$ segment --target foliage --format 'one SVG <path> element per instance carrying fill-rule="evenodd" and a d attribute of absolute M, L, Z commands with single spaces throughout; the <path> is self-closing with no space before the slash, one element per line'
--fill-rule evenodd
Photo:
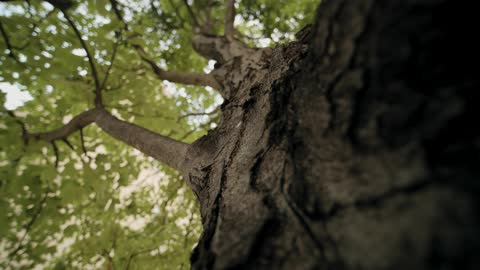
<path fill-rule="evenodd" d="M 51 144 L 43 142 L 25 143 L 21 136 L 23 124 L 30 132 L 44 132 L 63 125 L 73 117 L 93 106 L 94 83 L 86 52 L 64 14 L 46 1 L 1 1 L 0 6 L 0 20 L 2 31 L 0 42 L 0 89 L 8 86 L 28 93 L 32 99 L 12 111 L 0 106 L 0 269 L 165 269 L 188 268 L 189 255 L 201 232 L 200 217 L 194 196 L 176 172 L 105 134 L 95 124 L 83 129 L 83 141 L 79 132 L 69 137 L 69 143 L 57 143 L 58 156 Z M 68 10 L 68 15 L 77 27 L 94 59 L 100 81 L 104 86 L 104 102 L 107 109 L 117 117 L 180 140 L 191 142 L 217 125 L 221 97 L 210 88 L 179 85 L 159 80 L 133 48 L 139 44 L 160 67 L 171 70 L 209 72 L 214 66 L 193 52 L 190 42 L 195 21 L 211 16 L 215 23 L 210 27 L 213 33 L 222 34 L 223 2 L 213 0 L 191 1 L 176 0 L 136 1 L 78 0 Z M 309 21 L 317 1 L 307 0 L 297 1 L 245 0 L 238 3 L 237 27 L 252 45 L 270 46 L 293 38 L 293 34 Z M 115 12 L 113 2 L 124 15 L 121 19 Z M 197 18 L 192 17 L 185 3 L 189 3 Z M 6 95 L 0 92 L 0 103 L 6 103 Z"/>

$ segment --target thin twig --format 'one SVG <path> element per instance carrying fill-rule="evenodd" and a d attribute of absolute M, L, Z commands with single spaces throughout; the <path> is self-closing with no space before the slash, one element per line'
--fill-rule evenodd
<path fill-rule="evenodd" d="M 134 258 L 139 255 L 153 251 L 157 249 L 158 248 L 156 245 L 155 247 L 141 250 L 136 252 L 132 252 L 129 257 L 127 261 L 126 265 L 124 269 L 127 270 L 130 268 L 130 265 Z"/>
<path fill-rule="evenodd" d="M 62 10 L 62 12 L 67 21 L 74 31 L 81 44 L 83 48 L 86 52 L 88 60 L 91 70 L 92 76 L 94 80 L 95 86 L 95 105 L 98 107 L 102 107 L 101 86 L 99 78 L 94 62 L 93 57 L 89 50 L 87 45 L 83 39 L 82 40 L 82 36 L 80 32 L 70 17 L 67 13 L 67 12 Z"/>
<path fill-rule="evenodd" d="M 213 121 L 212 121 L 205 123 L 198 126 L 198 128 L 194 129 L 191 130 L 184 134 L 179 140 L 182 141 L 189 137 L 191 135 L 195 132 L 199 131 L 199 129 L 205 129 L 205 130 L 210 126 Z"/>
<path fill-rule="evenodd" d="M 25 123 L 16 117 L 14 113 L 11 111 L 7 111 L 8 114 L 13 118 L 14 118 L 15 122 L 19 124 L 21 126 L 22 132 L 22 138 L 24 142 L 24 145 L 27 145 L 28 143 L 28 131 L 27 131 Z"/>
<path fill-rule="evenodd" d="M 150 2 L 150 6 L 153 12 L 157 19 L 158 19 L 162 22 L 161 23 L 166 25 L 166 27 L 159 27 L 157 24 L 155 27 L 160 29 L 164 31 L 167 31 L 175 29 L 179 29 L 184 28 L 185 23 L 183 19 L 179 14 L 177 8 L 173 6 L 172 1 L 170 0 L 169 1 L 172 6 L 175 13 L 176 13 L 177 17 L 180 21 L 180 24 L 178 25 L 173 22 L 169 21 L 168 18 L 164 19 L 162 17 L 159 12 L 157 7 L 155 5 L 155 1 L 151 0 Z"/>
<path fill-rule="evenodd" d="M 69 142 L 67 138 L 63 138 L 62 140 L 71 150 L 75 150 L 74 149 L 73 145 Z"/>
<path fill-rule="evenodd" d="M 6 256 L 10 258 L 10 261 L 23 247 L 23 243 L 26 237 L 32 228 L 42 211 L 44 209 L 47 198 L 47 193 L 49 192 L 45 192 L 45 193 L 40 201 L 38 206 L 32 217 L 29 222 L 25 225 L 25 231 L 21 238 L 18 241 L 17 247 L 11 252 Z"/>
<path fill-rule="evenodd" d="M 14 53 L 13 48 L 13 47 L 11 44 L 8 36 L 5 29 L 4 28 L 2 23 L 0 20 L 0 31 L 5 42 L 7 48 L 9 52 L 8 51 L 8 56 L 15 60 L 16 62 L 21 63 L 17 58 Z"/>
<path fill-rule="evenodd" d="M 51 144 L 54 151 L 55 157 L 55 168 L 59 167 L 58 166 L 59 160 L 59 153 L 58 148 L 55 142 L 56 141 L 51 141 Z"/>
<path fill-rule="evenodd" d="M 168 0 L 169 4 L 173 7 L 172 8 L 174 11 L 176 15 L 181 22 L 182 24 L 182 28 L 183 28 L 185 24 L 185 20 L 181 15 L 179 11 L 179 10 L 178 6 L 175 5 L 172 0 Z"/>
<path fill-rule="evenodd" d="M 185 5 L 190 16 L 191 17 L 194 24 L 194 26 L 199 27 L 200 25 L 195 14 L 191 8 L 192 7 L 188 4 L 187 0 L 183 0 L 183 2 Z"/>
<path fill-rule="evenodd" d="M 33 37 L 33 33 L 38 33 L 36 30 L 36 28 L 40 25 L 53 14 L 56 10 L 57 9 L 52 9 L 54 10 L 49 11 L 46 15 L 39 20 L 40 21 L 35 22 L 31 28 L 28 38 L 23 45 L 19 46 L 14 46 L 12 45 L 13 48 L 17 50 L 22 50 L 28 47 L 31 43 L 32 37 Z"/>
<path fill-rule="evenodd" d="M 94 122 L 96 117 L 97 113 L 102 110 L 96 109 L 91 109 L 73 117 L 70 121 L 61 127 L 47 132 L 35 133 L 28 133 L 28 139 L 37 140 L 42 140 L 48 142 L 59 140 L 66 138 L 78 130 Z"/>
<path fill-rule="evenodd" d="M 82 128 L 78 131 L 80 131 L 80 137 L 81 145 L 83 153 L 87 156 L 87 151 L 85 145 L 84 135 L 83 132 L 83 128 Z"/>
<path fill-rule="evenodd" d="M 189 113 L 185 114 L 178 117 L 177 122 L 178 122 L 183 119 L 192 116 L 202 116 L 215 114 L 219 109 L 221 107 L 218 107 L 213 110 L 214 111 L 209 112 L 205 112 Z"/>
<path fill-rule="evenodd" d="M 101 84 L 100 89 L 103 90 L 105 86 L 109 76 L 111 72 L 112 67 L 115 60 L 118 46 L 120 42 L 120 38 L 117 34 L 117 41 L 114 43 L 113 48 L 112 54 L 110 60 L 110 64 L 107 69 L 105 76 Z"/>
<path fill-rule="evenodd" d="M 124 19 L 124 18 L 119 7 L 118 8 L 119 4 L 116 0 L 110 0 L 111 5 L 114 12 L 118 20 L 122 22 L 124 25 L 124 29 L 127 30 L 129 29 L 129 26 Z"/>
<path fill-rule="evenodd" d="M 157 78 L 175 83 L 179 83 L 188 85 L 209 86 L 215 89 L 222 89 L 222 85 L 217 81 L 215 77 L 210 74 L 205 73 L 189 72 L 170 71 L 164 70 L 159 66 L 157 65 L 155 61 L 149 58 L 147 53 L 140 45 L 136 44 L 131 44 L 136 50 L 140 58 L 145 62 L 149 64 L 153 72 L 156 74 Z"/>

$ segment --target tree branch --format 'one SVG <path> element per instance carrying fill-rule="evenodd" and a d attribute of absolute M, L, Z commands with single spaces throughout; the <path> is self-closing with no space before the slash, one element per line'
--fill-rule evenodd
<path fill-rule="evenodd" d="M 9 52 L 8 51 L 8 56 L 15 60 L 15 61 L 20 63 L 18 59 L 16 57 L 13 51 L 13 47 L 11 44 L 8 36 L 5 29 L 4 28 L 2 23 L 0 20 L 0 31 L 4 41 L 5 41 L 6 46 Z"/>
<path fill-rule="evenodd" d="M 18 241 L 17 247 L 6 256 L 10 258 L 11 259 L 17 255 L 17 254 L 23 247 L 23 243 L 26 237 L 31 230 L 37 219 L 41 213 L 45 206 L 46 201 L 48 197 L 47 195 L 47 191 L 43 196 L 38 205 L 30 220 L 24 227 L 25 231 L 22 236 Z"/>
<path fill-rule="evenodd" d="M 195 27 L 199 27 L 200 25 L 198 20 L 197 19 L 195 14 L 188 3 L 187 0 L 183 0 L 183 4 L 184 3 L 191 18 Z"/>
<path fill-rule="evenodd" d="M 63 12 L 67 10 L 73 6 L 74 4 L 75 3 L 71 0 L 45 0 L 45 1 L 50 3 L 51 4 L 55 7 L 59 9 Z"/>
<path fill-rule="evenodd" d="M 15 121 L 17 123 L 21 126 L 22 132 L 22 138 L 24 142 L 25 146 L 28 142 L 28 131 L 27 131 L 25 123 L 18 119 L 12 111 L 7 111 L 7 112 Z"/>
<path fill-rule="evenodd" d="M 160 80 L 166 80 L 171 82 L 184 84 L 191 85 L 204 86 L 208 86 L 221 91 L 222 87 L 216 79 L 210 74 L 191 72 L 165 71 L 161 68 L 151 59 L 147 55 L 143 48 L 139 45 L 134 44 L 133 46 L 137 51 L 142 60 L 150 65 L 153 71 L 157 76 Z"/>
<path fill-rule="evenodd" d="M 179 122 L 183 119 L 192 116 L 203 116 L 210 115 L 214 114 L 218 112 L 220 108 L 220 106 L 219 106 L 215 108 L 215 109 L 210 112 L 203 112 L 187 113 L 182 115 L 178 117 L 177 122 Z"/>
<path fill-rule="evenodd" d="M 86 126 L 92 123 L 96 123 L 100 128 L 113 137 L 164 163 L 173 168 L 182 172 L 182 164 L 185 159 L 186 152 L 189 145 L 187 144 L 153 132 L 137 125 L 123 121 L 115 117 L 102 108 L 95 108 L 75 116 L 70 122 L 63 126 L 50 132 L 27 134 L 27 139 L 41 140 L 50 142 L 54 148 L 58 163 L 58 152 L 55 142 L 57 140 L 65 141 L 69 135 L 80 130 L 81 141 L 83 150 L 85 153 L 84 144 L 83 133 L 82 129 Z"/>
<path fill-rule="evenodd" d="M 94 102 L 96 107 L 102 107 L 101 85 L 100 82 L 98 74 L 94 63 L 93 57 L 90 52 L 87 45 L 83 39 L 82 40 L 82 36 L 80 32 L 65 10 L 62 10 L 62 12 L 67 21 L 74 31 L 80 42 L 83 48 L 86 52 L 91 71 L 92 76 L 94 80 L 95 86 L 95 100 Z"/>
<path fill-rule="evenodd" d="M 180 27 L 178 28 L 184 28 L 186 23 L 185 24 L 185 20 L 180 13 L 177 6 L 174 4 L 172 0 L 168 0 L 168 2 L 174 11 L 181 23 Z M 153 3 L 153 0 L 152 2 L 151 1 L 152 5 L 154 11 L 156 15 L 160 17 L 157 9 Z"/>
<path fill-rule="evenodd" d="M 175 120 L 175 118 L 166 116 L 158 113 L 152 114 L 147 115 L 139 113 L 133 111 L 129 111 L 129 110 L 123 107 L 117 106 L 107 106 L 109 105 L 105 106 L 108 107 L 116 109 L 120 111 L 122 111 L 133 116 L 143 118 L 160 118 L 166 120 Z"/>
<path fill-rule="evenodd" d="M 117 41 L 114 43 L 113 48 L 112 54 L 110 60 L 110 65 L 109 65 L 105 74 L 105 76 L 100 86 L 100 89 L 103 90 L 108 80 L 109 75 L 110 75 L 113 64 L 115 60 L 118 47 L 119 43 L 120 43 L 120 39 L 119 35 L 121 35 L 117 32 L 114 33 L 118 33 L 117 36 Z"/>
<path fill-rule="evenodd" d="M 124 25 L 124 29 L 127 30 L 130 28 L 124 19 L 124 18 L 121 12 L 119 7 L 118 6 L 118 2 L 115 0 L 110 0 L 111 5 L 114 12 L 118 20 L 122 22 Z"/>
<path fill-rule="evenodd" d="M 213 88 L 218 90 L 222 88 L 220 85 L 212 75 L 203 73 L 187 72 L 170 71 L 160 70 L 154 70 L 155 73 L 159 79 L 166 80 L 171 82 L 184 84 L 189 85 L 205 86 L 209 86 Z"/>
<path fill-rule="evenodd" d="M 203 129 L 207 131 L 210 127 L 213 121 L 209 121 L 209 122 L 199 125 L 198 128 L 192 129 L 186 133 L 180 138 L 178 139 L 182 141 L 188 138 L 189 136 L 198 131 L 201 129 Z"/>
<path fill-rule="evenodd" d="M 235 10 L 235 0 L 226 0 L 226 5 L 224 27 L 225 28 L 224 32 L 225 36 L 229 41 L 233 40 L 235 32 L 234 27 L 234 22 L 236 13 Z"/>
<path fill-rule="evenodd" d="M 130 268 L 131 263 L 136 256 L 153 251 L 159 248 L 157 247 L 159 246 L 154 246 L 156 247 L 140 250 L 141 251 L 132 252 L 128 257 L 125 268 L 123 269 L 127 270 L 131 269 Z"/>
<path fill-rule="evenodd" d="M 83 153 L 87 156 L 87 151 L 85 145 L 84 135 L 83 132 L 83 128 L 81 128 L 79 129 L 80 133 L 80 137 L 81 145 Z"/>
<path fill-rule="evenodd" d="M 46 15 L 33 24 L 33 25 L 28 36 L 28 40 L 27 38 L 22 45 L 18 46 L 12 46 L 14 49 L 18 50 L 22 50 L 28 47 L 31 43 L 33 36 L 34 33 L 38 33 L 36 30 L 36 28 L 40 25 L 52 15 L 56 10 L 57 9 L 52 9 L 54 10 L 49 11 Z"/>
<path fill-rule="evenodd" d="M 99 109 L 95 121 L 99 127 L 113 137 L 126 143 L 129 145 L 169 166 L 182 172 L 182 165 L 188 148 L 188 144 L 160 135 L 137 125 L 123 121 L 115 117 L 103 109 Z"/>
<path fill-rule="evenodd" d="M 113 9 L 116 16 L 120 21 L 126 24 L 124 20 L 123 16 L 118 6 L 118 2 L 115 0 L 110 0 L 110 1 L 112 8 Z"/>
<path fill-rule="evenodd" d="M 149 65 L 158 78 L 162 80 L 166 80 L 175 83 L 179 83 L 189 85 L 205 86 L 209 86 L 220 91 L 222 87 L 218 82 L 212 75 L 203 73 L 171 71 L 167 71 L 159 67 L 148 55 L 144 49 L 140 45 L 136 44 L 132 44 L 132 45 L 139 55 L 141 59 Z M 122 21 L 126 25 L 127 25 L 122 16 L 121 12 L 118 8 L 116 0 L 111 0 L 112 6 L 115 4 L 116 8 L 114 8 L 115 13 L 118 19 Z M 198 27 L 198 22 L 195 18 L 193 12 L 187 2 L 184 2 L 188 9 L 190 14 L 194 20 Z M 135 33 L 136 36 L 141 34 Z M 170 2 L 172 5 L 174 4 Z"/>
<path fill-rule="evenodd" d="M 74 147 L 73 146 L 67 138 L 62 139 L 62 141 L 72 150 L 74 150 Z"/>
<path fill-rule="evenodd" d="M 59 158 L 59 153 L 58 148 L 55 142 L 56 141 L 51 141 L 51 144 L 54 152 L 55 158 L 55 162 L 54 164 L 56 169 L 58 166 L 59 160 L 60 156 Z"/>
<path fill-rule="evenodd" d="M 49 142 L 52 142 L 56 140 L 61 140 L 65 139 L 73 133 L 77 131 L 94 122 L 96 115 L 98 111 L 97 109 L 93 109 L 82 113 L 76 116 L 69 122 L 65 125 L 57 129 L 48 132 L 38 133 L 31 133 L 31 134 L 27 132 L 27 140 L 41 140 Z"/>

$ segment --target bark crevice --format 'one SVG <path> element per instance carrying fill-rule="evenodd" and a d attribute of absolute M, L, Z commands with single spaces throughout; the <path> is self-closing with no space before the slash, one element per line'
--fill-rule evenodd
<path fill-rule="evenodd" d="M 467 118 L 473 124 L 472 116 L 479 110 L 473 105 L 479 96 L 472 93 L 479 83 L 471 71 L 454 71 L 449 63 L 459 63 L 454 59 L 444 60 L 443 47 L 461 48 L 447 37 L 458 37 L 454 29 L 438 18 L 454 5 L 445 5 L 449 1 L 385 2 L 370 0 L 352 2 L 324 0 L 317 14 L 308 48 L 300 41 L 257 53 L 264 62 L 252 68 L 246 64 L 247 59 L 239 55 L 220 63 L 221 77 L 225 78 L 227 97 L 222 107 L 224 121 L 212 135 L 217 137 L 218 148 L 207 183 L 208 188 L 203 189 L 202 213 L 205 229 L 209 234 L 203 237 L 192 258 L 192 268 L 197 269 L 434 269 L 440 265 L 446 269 L 476 269 L 471 250 L 479 247 L 480 240 L 474 232 L 477 225 L 478 202 L 473 195 L 480 190 L 474 181 L 479 175 L 472 160 L 480 160 L 473 142 L 480 137 L 480 132 L 459 123 Z M 442 73 L 442 79 L 433 78 Z M 455 156 L 464 163 L 455 162 Z M 306 49 L 308 55 L 301 60 Z M 454 129 L 465 135 L 455 134 Z"/>

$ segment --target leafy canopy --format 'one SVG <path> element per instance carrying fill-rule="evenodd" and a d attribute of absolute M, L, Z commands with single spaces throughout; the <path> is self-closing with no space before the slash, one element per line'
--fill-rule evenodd
<path fill-rule="evenodd" d="M 26 144 L 22 138 L 22 127 L 31 132 L 43 132 L 62 126 L 75 116 L 93 106 L 95 84 L 84 46 L 62 11 L 50 4 L 54 2 L 72 4 L 67 11 L 93 58 L 100 82 L 104 86 L 103 97 L 105 107 L 117 117 L 179 140 L 191 142 L 216 126 L 220 118 L 218 107 L 223 99 L 209 87 L 186 86 L 159 80 L 134 48 L 139 45 L 158 66 L 168 70 L 209 72 L 215 63 L 202 58 L 195 53 L 190 42 L 195 21 L 211 18 L 210 30 L 218 35 L 223 33 L 224 2 L 216 0 L 188 1 L 184 0 L 120 1 L 103 0 L 75 1 L 57 0 L 0 1 L 0 91 L 0 102 L 8 107 L 0 106 L 0 269 L 188 269 L 188 257 L 201 232 L 201 222 L 195 197 L 176 172 L 105 134 L 93 124 L 69 137 L 69 142 L 56 142 L 56 147 L 41 141 Z M 311 0 L 237 0 L 236 27 L 245 41 L 253 46 L 270 46 L 293 39 L 293 34 L 309 21 L 318 2 Z M 12 104 L 19 92 L 30 99 L 16 108 Z"/>

